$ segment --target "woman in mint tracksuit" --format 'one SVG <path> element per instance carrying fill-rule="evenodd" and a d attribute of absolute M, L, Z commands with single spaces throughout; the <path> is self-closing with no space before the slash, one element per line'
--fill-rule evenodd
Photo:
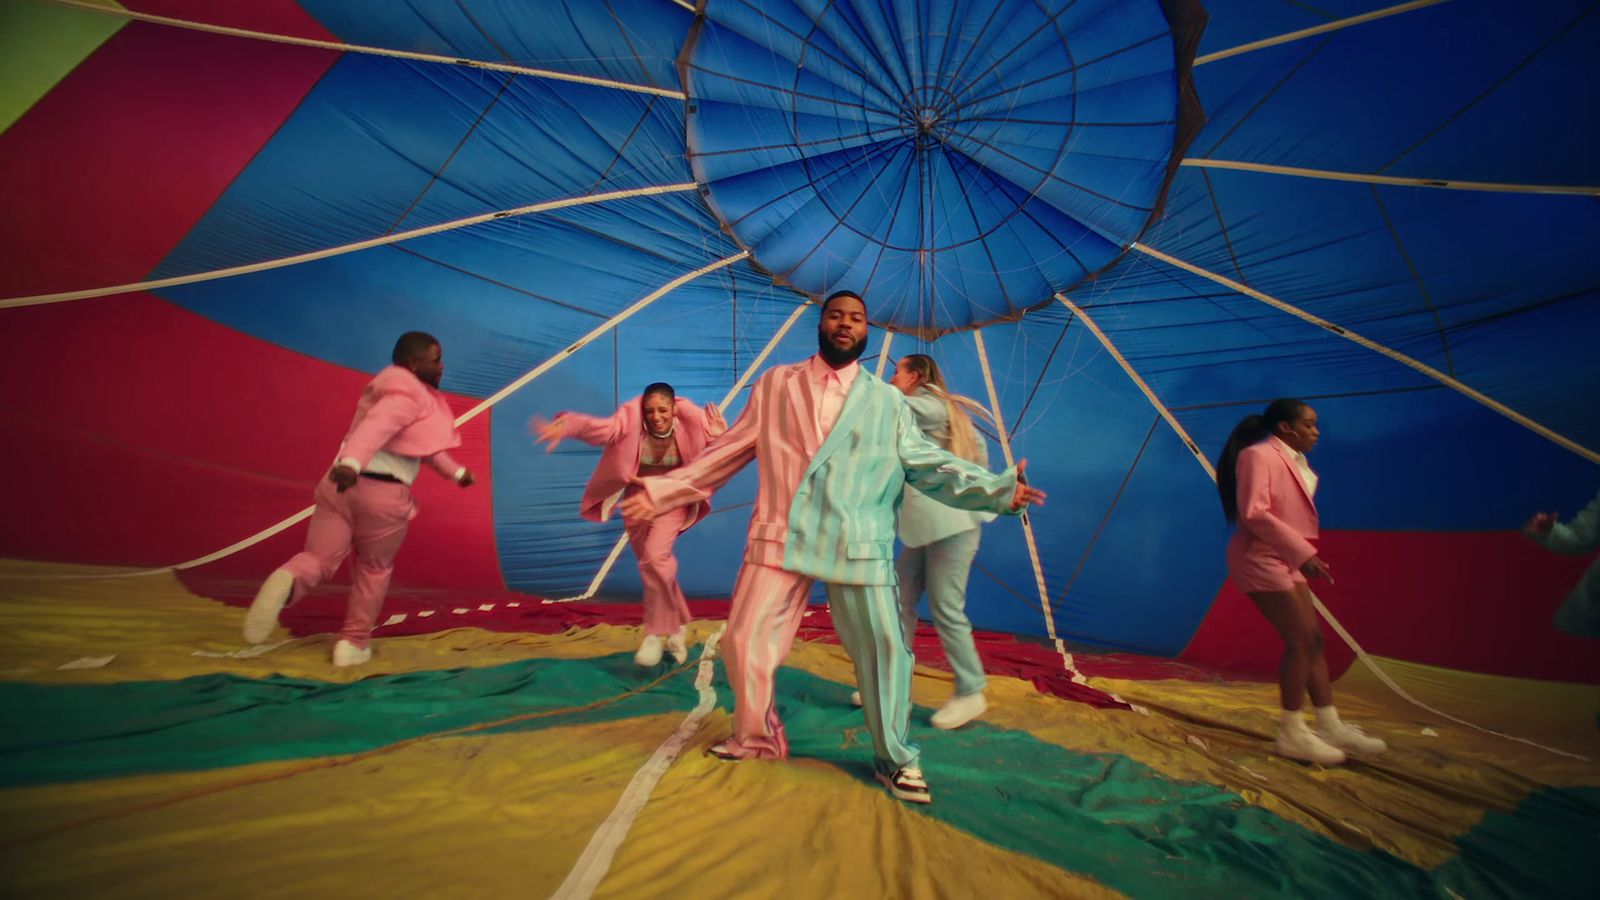
<path fill-rule="evenodd" d="M 1524 525 L 1524 533 L 1534 541 L 1555 552 L 1572 555 L 1588 554 L 1600 546 L 1600 494 L 1568 523 L 1559 523 L 1554 513 L 1537 513 Z M 1581 637 L 1600 638 L 1600 559 L 1590 566 L 1558 610 L 1554 622 L 1558 628 Z"/>
<path fill-rule="evenodd" d="M 905 489 L 898 530 L 904 548 L 896 563 L 903 620 L 909 645 L 917 623 L 917 604 L 925 591 L 939 639 L 955 675 L 955 695 L 930 717 L 934 727 L 953 730 L 983 714 L 987 707 L 983 692 L 987 681 L 973 641 L 971 624 L 965 612 L 966 590 L 970 569 L 978 549 L 981 525 L 996 518 L 993 514 L 958 510 L 932 500 L 910 485 Z M 949 393 L 935 360 L 923 354 L 911 354 L 899 360 L 891 383 L 904 394 L 919 426 L 930 440 L 960 457 L 987 467 L 987 448 L 966 410 L 983 411 L 975 402 Z"/>
<path fill-rule="evenodd" d="M 1532 516 L 1524 526 L 1524 534 L 1546 548 L 1562 554 L 1581 555 L 1590 553 L 1600 546 L 1600 493 L 1568 523 L 1558 522 L 1556 513 L 1541 512 Z M 1580 637 L 1600 639 L 1600 559 L 1596 559 L 1588 568 L 1558 609 L 1553 621 L 1557 628 Z M 1595 716 L 1596 725 L 1600 728 L 1600 711 Z"/>

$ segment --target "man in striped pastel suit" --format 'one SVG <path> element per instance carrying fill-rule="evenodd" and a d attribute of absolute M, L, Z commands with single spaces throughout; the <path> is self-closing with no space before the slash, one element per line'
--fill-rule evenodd
<path fill-rule="evenodd" d="M 708 497 L 754 459 L 759 465 L 758 491 L 744 562 L 736 580 L 723 656 L 736 699 L 733 735 L 710 749 L 721 758 L 786 758 L 788 746 L 774 700 L 773 680 L 796 635 L 813 581 L 825 582 L 837 632 L 855 664 L 867 723 L 873 739 L 877 776 L 898 799 L 926 804 L 932 797 L 919 765 L 919 750 L 909 742 L 911 655 L 901 622 L 893 555 L 897 511 L 907 482 L 944 504 L 967 510 L 1015 512 L 1045 497 L 1019 478 L 1025 462 L 998 475 L 941 449 L 923 435 L 900 393 L 856 363 L 867 344 L 868 320 L 862 298 L 843 290 L 824 300 L 818 334 L 819 353 L 802 363 L 772 368 L 759 377 L 740 419 L 694 461 L 668 474 L 638 481 L 643 489 L 621 505 L 625 519 L 636 522 Z"/>

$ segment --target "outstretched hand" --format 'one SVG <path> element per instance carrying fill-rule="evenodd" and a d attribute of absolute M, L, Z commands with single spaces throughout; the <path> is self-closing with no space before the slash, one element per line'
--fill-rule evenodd
<path fill-rule="evenodd" d="M 715 403 L 706 403 L 705 412 L 707 419 L 707 433 L 709 438 L 714 438 L 727 431 L 728 427 L 719 406 Z"/>
<path fill-rule="evenodd" d="M 652 520 L 659 514 L 647 491 L 639 490 L 622 500 L 618 507 L 626 523 L 631 525 Z M 643 480 L 636 476 L 630 476 L 628 480 L 629 484 L 639 487 L 643 487 Z"/>
<path fill-rule="evenodd" d="M 1021 510 L 1031 504 L 1043 506 L 1047 496 L 1045 492 L 1027 485 L 1024 472 L 1027 462 L 1025 458 L 1017 463 L 1017 486 L 1011 502 L 1010 508 L 1013 512 Z"/>
<path fill-rule="evenodd" d="M 1534 537 L 1541 537 L 1550 533 L 1557 521 L 1558 517 L 1556 513 L 1541 512 L 1533 515 L 1524 525 L 1522 529 L 1525 534 Z"/>
<path fill-rule="evenodd" d="M 553 421 L 537 416 L 530 420 L 529 431 L 536 443 L 547 442 L 546 452 L 553 452 L 561 441 L 566 435 L 567 428 L 564 418 L 558 415 Z"/>

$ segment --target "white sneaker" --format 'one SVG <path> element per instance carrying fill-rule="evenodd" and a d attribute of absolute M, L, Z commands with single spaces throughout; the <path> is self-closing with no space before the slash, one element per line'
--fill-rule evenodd
<path fill-rule="evenodd" d="M 1336 726 L 1325 728 L 1319 727 L 1316 733 L 1324 742 L 1351 755 L 1360 756 L 1370 756 L 1380 754 L 1387 750 L 1387 745 L 1383 740 L 1367 735 L 1358 727 L 1340 721 Z"/>
<path fill-rule="evenodd" d="M 654 667 L 659 663 L 663 655 L 664 643 L 663 637 L 659 635 L 647 635 L 636 654 L 634 658 L 635 663 L 642 667 Z"/>
<path fill-rule="evenodd" d="M 857 690 L 852 692 L 850 700 L 853 706 L 857 707 L 861 707 L 863 703 L 860 691 Z"/>
<path fill-rule="evenodd" d="M 341 638 L 335 643 L 332 654 L 332 662 L 335 667 L 350 667 L 365 664 L 371 660 L 372 652 L 370 645 L 366 648 L 359 648 L 349 641 Z"/>
<path fill-rule="evenodd" d="M 278 625 L 278 616 L 290 597 L 294 586 L 293 573 L 283 569 L 279 569 L 270 574 L 261 585 L 247 612 L 243 627 L 243 636 L 249 644 L 258 644 L 264 642 Z"/>
<path fill-rule="evenodd" d="M 688 653 L 686 642 L 686 627 L 681 627 L 666 639 L 666 652 L 674 659 L 677 664 L 682 665 L 687 661 Z"/>
<path fill-rule="evenodd" d="M 1315 763 L 1326 766 L 1337 765 L 1346 762 L 1346 755 L 1342 750 L 1330 745 L 1308 728 L 1302 727 L 1291 731 L 1280 728 L 1275 745 L 1278 755 L 1291 759 Z"/>
<path fill-rule="evenodd" d="M 982 691 L 968 695 L 953 697 L 931 716 L 931 723 L 934 727 L 944 730 L 951 730 L 962 726 L 982 715 L 987 709 L 986 699 Z"/>

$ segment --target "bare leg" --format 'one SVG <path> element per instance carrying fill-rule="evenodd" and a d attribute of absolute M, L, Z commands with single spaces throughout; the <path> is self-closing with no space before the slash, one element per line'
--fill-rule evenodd
<path fill-rule="evenodd" d="M 1311 602 L 1309 587 L 1301 582 L 1292 591 L 1254 592 L 1247 595 L 1279 633 L 1285 645 L 1279 671 L 1281 706 L 1286 711 L 1299 710 L 1308 689 L 1314 705 L 1320 707 L 1330 706 L 1333 700 L 1330 680 L 1323 649 L 1323 640 Z"/>

